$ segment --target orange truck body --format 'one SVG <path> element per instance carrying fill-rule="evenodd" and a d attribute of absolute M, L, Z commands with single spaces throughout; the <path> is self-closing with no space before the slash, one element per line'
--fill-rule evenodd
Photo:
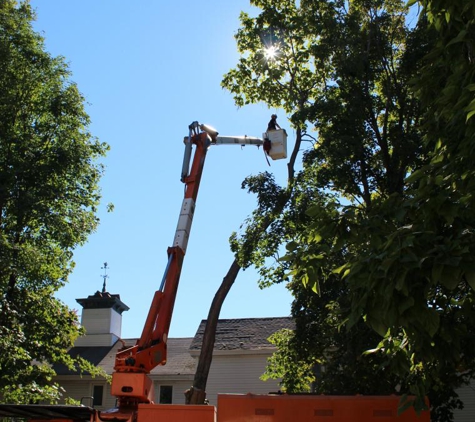
<path fill-rule="evenodd" d="M 164 405 L 140 404 L 137 413 L 137 422 L 201 422 L 216 422 L 216 409 L 214 406 L 194 405 L 172 405 L 174 404 Z"/>
<path fill-rule="evenodd" d="M 285 422 L 289 421 L 308 422 L 322 421 L 327 422 L 430 422 L 430 411 L 424 411 L 418 416 L 412 407 L 398 416 L 398 406 L 401 398 L 397 396 L 336 396 L 314 395 L 264 395 L 248 394 L 244 395 L 218 394 L 218 422 Z"/>
<path fill-rule="evenodd" d="M 399 415 L 398 408 L 400 401 L 400 396 L 336 396 L 314 395 L 284 395 L 228 394 L 218 394 L 218 400 L 217 407 L 200 405 L 179 405 L 139 404 L 135 414 L 128 421 L 133 422 L 158 422 L 162 421 L 171 422 L 430 422 L 430 411 L 424 411 L 418 415 L 411 407 Z M 91 422 L 99 422 L 103 420 L 99 412 Z"/>
<path fill-rule="evenodd" d="M 411 407 L 399 415 L 400 396 L 359 396 L 292 395 L 218 394 L 217 406 L 191 405 L 140 404 L 127 415 L 118 409 L 117 413 L 100 412 L 92 408 L 82 406 L 26 405 L 0 405 L 0 417 L 17 417 L 28 418 L 30 422 L 103 422 L 107 421 L 138 422 L 329 422 L 430 422 L 430 411 L 424 411 L 418 414 Z"/>

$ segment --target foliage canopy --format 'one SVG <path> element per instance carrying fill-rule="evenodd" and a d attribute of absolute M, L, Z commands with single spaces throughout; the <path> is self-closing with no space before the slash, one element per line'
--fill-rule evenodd
<path fill-rule="evenodd" d="M 0 294 L 0 390 L 4 401 L 29 403 L 40 400 L 53 401 L 58 399 L 60 392 L 57 385 L 50 383 L 54 372 L 50 366 L 55 363 L 79 364 L 91 371 L 96 371 L 84 361 L 73 362 L 66 353 L 81 332 L 76 314 L 54 297 L 54 293 L 65 283 L 73 265 L 72 254 L 73 249 L 83 243 L 98 224 L 95 214 L 100 197 L 98 183 L 104 168 L 95 161 L 107 152 L 108 146 L 94 138 L 88 131 L 89 118 L 84 108 L 84 99 L 70 78 L 70 73 L 62 57 L 51 57 L 44 49 L 43 39 L 33 31 L 31 24 L 34 14 L 28 2 L 17 3 L 13 0 L 0 0 Z"/>
<path fill-rule="evenodd" d="M 301 358 L 299 370 L 278 371 L 290 387 L 301 369 L 322 362 L 328 370 L 317 376 L 317 390 L 330 393 L 395 392 L 417 396 L 413 404 L 419 409 L 424 407 L 423 397 L 428 394 L 432 398 L 434 420 L 445 417 L 457 403 L 452 392 L 472 375 L 474 367 L 474 236 L 473 141 L 475 131 L 473 5 L 457 0 L 447 9 L 441 0 L 421 0 L 418 16 L 400 0 L 300 0 L 257 0 L 250 2 L 262 10 L 255 18 L 243 13 L 236 38 L 241 57 L 235 69 L 224 76 L 223 86 L 232 92 L 238 106 L 259 101 L 286 110 L 295 129 L 312 140 L 312 146 L 303 153 L 303 169 L 292 181 L 291 195 L 278 215 L 272 213 L 283 192 L 268 173 L 249 178 L 242 185 L 258 195 L 259 207 L 240 234 L 232 236 L 232 245 L 243 265 L 255 264 L 260 270 L 263 285 L 287 281 L 295 297 L 292 311 L 297 323 L 294 342 L 287 334 L 274 340 L 282 346 L 281 364 L 288 354 Z M 264 218 L 273 218 L 267 232 L 256 240 L 256 228 Z M 363 383 L 354 383 L 351 379 L 359 367 Z M 281 257 L 282 245 L 286 245 L 285 257 Z M 265 54 L 270 46 L 275 54 Z M 267 375 L 277 370 L 274 364 Z M 269 264 L 270 256 L 278 259 Z"/>

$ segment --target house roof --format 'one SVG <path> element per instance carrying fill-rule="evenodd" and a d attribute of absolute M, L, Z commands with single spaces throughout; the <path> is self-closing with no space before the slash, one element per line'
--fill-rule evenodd
<path fill-rule="evenodd" d="M 151 374 L 156 374 L 161 376 L 168 375 L 195 375 L 197 361 L 190 354 L 189 349 L 193 339 L 191 338 L 169 338 L 167 348 L 168 349 L 167 356 L 167 364 L 163 366 L 158 366 L 151 371 Z"/>
<path fill-rule="evenodd" d="M 113 308 L 117 313 L 121 314 L 125 311 L 129 310 L 128 306 L 120 300 L 120 295 L 116 294 L 111 294 L 107 292 L 101 292 L 97 291 L 94 295 L 90 295 L 86 298 L 75 299 L 84 309 L 93 309 L 97 308 L 102 309 L 106 309 Z"/>
<path fill-rule="evenodd" d="M 93 364 L 95 366 L 100 365 L 103 358 L 107 355 L 111 348 L 110 346 L 88 346 L 86 347 L 74 347 L 69 350 L 69 355 L 73 358 L 81 357 Z M 52 366 L 57 375 L 77 375 L 78 371 L 69 369 L 69 368 L 62 364 L 56 364 Z"/>
<path fill-rule="evenodd" d="M 275 348 L 268 340 L 271 335 L 284 328 L 295 329 L 292 317 L 269 317 L 265 318 L 220 319 L 217 326 L 214 350 L 222 352 L 234 352 L 238 351 L 247 352 L 271 350 Z M 201 347 L 206 324 L 206 320 L 202 320 L 194 338 L 169 338 L 167 345 L 167 364 L 163 366 L 158 366 L 152 370 L 151 375 L 170 376 L 179 376 L 194 375 L 197 362 L 195 358 Z M 115 362 L 115 357 L 120 347 L 131 347 L 136 344 L 137 338 L 119 340 L 112 346 L 101 346 L 73 347 L 68 353 L 73 357 L 80 356 L 95 365 L 101 366 L 107 374 L 112 374 Z M 63 365 L 54 365 L 57 375 L 78 375 L 78 371 L 71 371 Z"/>
<path fill-rule="evenodd" d="M 151 374 L 168 375 L 191 375 L 195 373 L 196 362 L 189 352 L 189 347 L 193 338 L 169 338 L 167 345 L 167 364 L 164 366 L 159 366 L 152 370 Z M 88 360 L 95 365 L 100 365 L 106 373 L 112 374 L 115 362 L 115 358 L 119 348 L 126 347 L 133 347 L 136 343 L 137 339 L 124 339 L 117 342 L 111 347 L 75 347 L 70 350 L 69 354 L 75 357 L 79 355 Z M 58 375 L 70 375 L 77 374 L 77 372 L 66 370 L 60 372 L 56 371 Z"/>
<path fill-rule="evenodd" d="M 294 329 L 295 325 L 292 317 L 269 317 L 267 318 L 222 319 L 218 321 L 215 341 L 214 350 L 262 350 L 276 348 L 267 340 L 271 335 L 284 328 Z M 202 321 L 190 346 L 190 351 L 200 351 L 207 320 Z"/>

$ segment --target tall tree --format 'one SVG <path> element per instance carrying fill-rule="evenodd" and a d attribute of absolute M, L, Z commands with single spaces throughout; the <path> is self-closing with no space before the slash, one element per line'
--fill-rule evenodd
<path fill-rule="evenodd" d="M 81 331 L 76 314 L 54 297 L 54 293 L 65 284 L 73 266 L 72 251 L 85 240 L 98 224 L 95 214 L 100 196 L 98 182 L 104 169 L 95 161 L 106 153 L 107 145 L 99 142 L 88 132 L 89 118 L 84 108 L 84 99 L 75 84 L 70 81 L 70 73 L 62 57 L 53 57 L 45 51 L 42 37 L 33 31 L 31 23 L 35 16 L 28 2 L 18 3 L 14 0 L 0 0 L 0 290 L 0 395 L 6 402 L 28 402 L 40 400 L 56 401 L 61 393 L 51 381 L 54 372 L 50 366 L 57 361 L 73 365 L 66 352 Z"/>
<path fill-rule="evenodd" d="M 473 65 L 475 11 L 473 5 L 460 1 L 454 1 L 448 9 L 440 1 L 420 1 L 423 6 L 421 20 L 427 21 L 434 40 L 429 53 L 422 62 L 422 68 L 412 83 L 424 109 L 423 124 L 425 146 L 430 152 L 429 161 L 406 178 L 407 195 L 389 198 L 381 203 L 381 213 L 390 223 L 380 248 L 369 248 L 346 264 L 347 281 L 352 288 L 352 319 L 361 314 L 380 321 L 379 330 L 386 336 L 380 346 L 395 364 L 408 366 L 408 372 L 418 377 L 412 391 L 420 395 L 441 384 L 450 376 L 454 384 L 472 376 L 475 362 L 474 349 L 474 246 L 473 149 L 473 141 L 475 132 L 473 88 L 475 75 Z"/>
<path fill-rule="evenodd" d="M 285 260 L 292 276 L 319 291 L 324 299 L 328 289 L 341 289 L 337 297 L 328 302 L 323 316 L 314 315 L 317 322 L 334 321 L 334 325 L 346 325 L 349 335 L 363 322 L 377 333 L 381 341 L 374 342 L 374 355 L 382 358 L 387 372 L 402 379 L 401 391 L 415 395 L 414 406 L 422 408 L 425 395 L 452 405 L 453 390 L 472 376 L 474 363 L 473 250 L 473 150 L 475 102 L 473 98 L 473 39 L 474 8 L 464 2 L 456 2 L 448 9 L 440 1 L 424 1 L 417 26 L 406 28 L 402 5 L 394 1 L 301 2 L 301 7 L 307 7 L 312 21 L 320 24 L 318 48 L 329 46 L 330 85 L 311 109 L 318 133 L 315 149 L 305 156 L 305 171 L 317 176 L 316 187 L 332 190 L 348 201 L 316 203 L 306 211 L 310 221 L 288 246 L 289 252 Z M 441 416 L 436 409 L 434 421 Z M 325 37 L 338 28 L 332 37 Z"/>
<path fill-rule="evenodd" d="M 461 225 L 456 242 L 447 237 L 454 217 L 454 204 L 461 203 L 460 211 L 472 212 L 466 206 L 471 200 L 468 167 L 459 168 L 458 178 L 445 178 L 431 169 L 447 170 L 447 164 L 458 165 L 449 146 L 435 140 L 443 118 L 454 124 L 452 110 L 458 112 L 457 129 L 470 139 L 462 119 L 473 119 L 470 78 L 472 7 L 461 3 L 446 11 L 439 2 L 427 1 L 419 20 L 413 18 L 404 2 L 396 0 L 276 1 L 258 0 L 250 2 L 263 10 L 257 17 L 241 14 L 242 26 L 237 35 L 238 47 L 242 55 L 237 67 L 226 75 L 223 84 L 234 93 L 237 105 L 263 101 L 274 107 L 287 102 L 291 84 L 295 108 L 287 110 L 296 128 L 315 127 L 314 146 L 304 153 L 304 170 L 292 179 L 292 190 L 285 207 L 275 208 L 278 188 L 264 175 L 247 179 L 243 185 L 258 195 L 259 205 L 240 237 L 232 237 L 233 249 L 242 265 L 254 264 L 261 270 L 263 284 L 292 280 L 289 286 L 297 297 L 292 310 L 297 319 L 297 346 L 314 361 L 338 362 L 327 374 L 345 381 L 330 383 L 330 376 L 320 375 L 320 387 L 330 392 L 340 391 L 343 384 L 353 392 L 381 391 L 381 382 L 387 382 L 384 391 L 399 391 L 416 395 L 415 407 L 422 408 L 425 393 L 452 405 L 453 388 L 463 383 L 470 374 L 471 352 L 463 353 L 464 347 L 473 350 L 470 330 L 471 296 L 470 226 Z M 353 384 L 341 369 L 357 369 L 366 361 L 361 380 L 369 380 L 374 373 L 373 384 Z M 462 336 L 448 334 L 449 320 L 461 323 Z M 462 203 L 452 192 L 458 182 L 467 184 Z M 287 243 L 288 255 L 269 265 L 268 259 L 282 252 L 281 244 Z M 457 268 L 461 252 L 467 260 L 466 270 Z M 259 223 L 271 217 L 273 223 L 260 232 Z M 459 104 L 457 86 L 466 87 Z M 462 360 L 465 373 L 455 371 Z M 444 31 L 444 41 L 440 41 L 438 31 Z M 440 201 L 433 201 L 439 191 L 442 195 Z M 362 355 L 371 346 L 374 353 Z M 448 140 L 453 126 L 447 125 Z M 439 323 L 447 317 L 445 329 Z M 420 225 L 410 225 L 415 217 Z M 442 153 L 448 161 L 439 161 Z M 416 239 L 425 241 L 416 246 Z M 452 340 L 457 346 L 450 350 Z"/>

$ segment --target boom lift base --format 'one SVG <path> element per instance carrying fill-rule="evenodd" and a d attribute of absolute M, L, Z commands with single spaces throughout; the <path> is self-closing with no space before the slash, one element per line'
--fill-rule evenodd
<path fill-rule="evenodd" d="M 135 399 L 142 403 L 149 403 L 153 402 L 153 382 L 146 374 L 142 373 L 114 372 L 112 376 L 111 394 L 122 399 L 127 400 L 128 397 Z"/>

